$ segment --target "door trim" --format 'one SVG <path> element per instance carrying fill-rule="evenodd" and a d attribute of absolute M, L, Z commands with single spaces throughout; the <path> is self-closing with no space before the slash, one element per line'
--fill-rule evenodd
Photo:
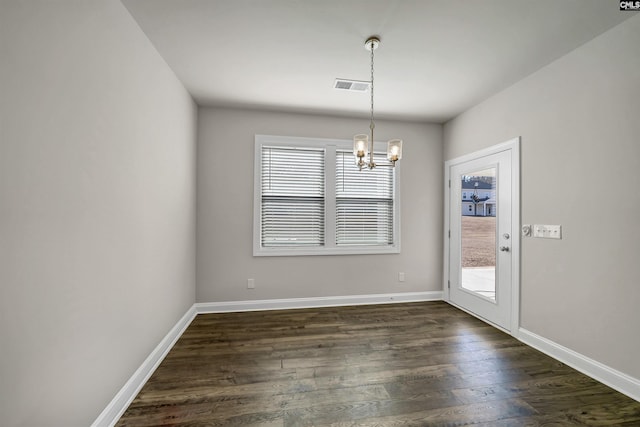
<path fill-rule="evenodd" d="M 450 225 L 450 185 L 451 179 L 450 172 L 451 166 L 505 151 L 511 151 L 512 180 L 511 187 L 512 206 L 511 221 L 513 228 L 511 248 L 512 253 L 511 290 L 511 308 L 510 331 L 505 331 L 514 336 L 518 335 L 520 324 L 520 244 L 521 240 L 520 225 L 520 139 L 519 136 L 502 143 L 471 153 L 449 160 L 445 161 L 444 197 L 444 221 L 443 238 L 444 244 L 443 261 L 443 292 L 444 300 L 450 304 L 455 305 L 451 301 L 449 292 L 450 274 L 450 241 L 449 237 Z"/>

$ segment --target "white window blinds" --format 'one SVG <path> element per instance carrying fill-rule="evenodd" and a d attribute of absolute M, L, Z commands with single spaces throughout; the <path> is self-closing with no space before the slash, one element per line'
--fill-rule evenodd
<path fill-rule="evenodd" d="M 336 155 L 336 246 L 343 246 L 355 245 L 360 246 L 373 245 L 377 246 L 392 245 L 394 241 L 394 168 L 383 166 L 389 164 L 384 153 L 374 153 L 376 163 L 380 166 L 372 170 L 360 171 L 355 164 L 352 152 L 338 151 Z"/>
<path fill-rule="evenodd" d="M 325 167 L 324 161 L 325 155 L 324 149 L 318 148 L 268 147 L 263 145 L 261 157 L 261 247 L 305 247 L 320 246 L 324 245 L 325 183 L 324 173 Z"/>

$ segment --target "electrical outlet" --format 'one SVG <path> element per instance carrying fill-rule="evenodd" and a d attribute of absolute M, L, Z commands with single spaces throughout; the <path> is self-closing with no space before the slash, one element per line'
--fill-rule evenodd
<path fill-rule="evenodd" d="M 404 282 L 405 280 L 405 273 L 403 272 L 399 272 L 398 275 L 398 281 L 400 282 Z"/>
<path fill-rule="evenodd" d="M 251 278 L 247 280 L 247 288 L 250 289 L 254 289 L 255 287 L 255 279 L 254 279 Z"/>

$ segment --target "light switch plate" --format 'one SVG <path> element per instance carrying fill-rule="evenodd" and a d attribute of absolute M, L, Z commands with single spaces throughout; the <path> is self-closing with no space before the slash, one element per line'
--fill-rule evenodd
<path fill-rule="evenodd" d="M 534 224 L 533 227 L 533 237 L 540 238 L 561 239 L 562 237 L 561 225 L 544 225 Z"/>

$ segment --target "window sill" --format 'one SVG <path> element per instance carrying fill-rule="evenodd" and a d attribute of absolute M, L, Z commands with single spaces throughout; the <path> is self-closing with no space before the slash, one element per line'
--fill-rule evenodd
<path fill-rule="evenodd" d="M 361 246 L 356 247 L 328 248 L 323 247 L 311 248 L 254 248 L 253 256 L 257 257 L 264 256 L 309 256 L 362 255 L 393 254 L 400 254 L 400 246 L 373 247 Z"/>

